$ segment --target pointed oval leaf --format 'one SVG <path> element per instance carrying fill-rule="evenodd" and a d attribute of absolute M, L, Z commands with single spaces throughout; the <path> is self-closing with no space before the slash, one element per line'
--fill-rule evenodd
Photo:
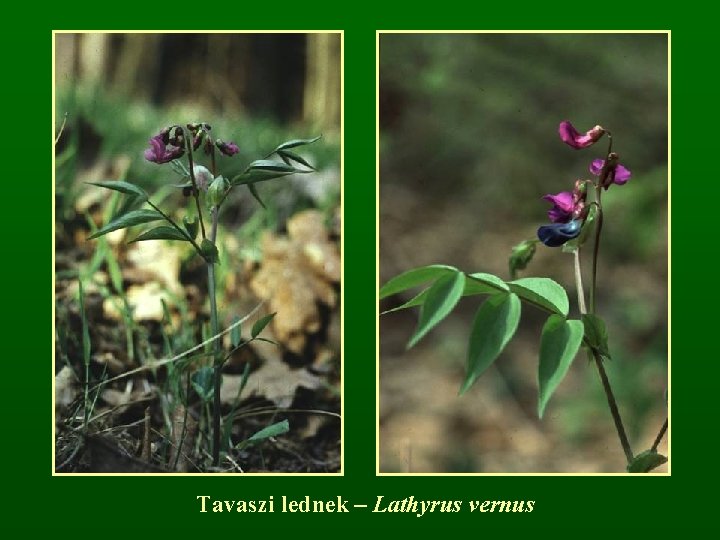
<path fill-rule="evenodd" d="M 89 237 L 90 240 L 104 235 L 110 232 L 137 225 L 165 219 L 157 210 L 143 209 L 141 210 L 134 210 L 120 216 L 110 222 Z"/>
<path fill-rule="evenodd" d="M 204 401 L 209 401 L 212 397 L 214 393 L 214 376 L 214 369 L 209 366 L 204 366 L 192 374 L 191 381 L 192 385 L 199 397 Z"/>
<path fill-rule="evenodd" d="M 421 310 L 418 324 L 416 329 L 407 346 L 408 349 L 414 345 L 444 318 L 450 313 L 462 296 L 465 284 L 465 276 L 462 272 L 455 271 L 453 273 L 441 276 L 437 280 L 430 288 Z"/>
<path fill-rule="evenodd" d="M 246 184 L 251 194 L 255 199 L 261 206 L 263 209 L 267 209 L 266 205 L 264 203 L 260 197 L 256 187 L 251 183 L 250 184 Z"/>
<path fill-rule="evenodd" d="M 585 340 L 590 347 L 597 350 L 601 355 L 607 358 L 610 358 L 608 346 L 608 336 L 605 323 L 601 318 L 593 314 L 584 314 L 581 318 L 584 325 L 584 334 Z"/>
<path fill-rule="evenodd" d="M 301 173 L 301 174 L 313 172 L 296 168 L 285 163 L 271 160 L 256 160 L 250 164 L 244 172 L 232 179 L 231 184 L 236 185 L 255 183 L 273 179 L 296 173 Z"/>
<path fill-rule="evenodd" d="M 464 295 L 468 296 L 478 294 L 495 294 L 499 292 L 507 292 L 510 290 L 507 284 L 500 278 L 491 274 L 482 273 L 467 274 L 466 286 Z"/>
<path fill-rule="evenodd" d="M 268 438 L 277 436 L 289 432 L 289 425 L 288 420 L 284 420 L 273 424 L 257 432 L 250 437 L 247 441 L 249 443 L 254 443 Z"/>
<path fill-rule="evenodd" d="M 515 293 L 522 299 L 536 306 L 546 310 L 552 313 L 556 313 L 566 317 L 569 310 L 569 301 L 565 289 L 556 282 L 548 278 L 536 278 L 532 277 L 519 279 L 508 283 L 510 290 Z"/>
<path fill-rule="evenodd" d="M 216 245 L 209 239 L 205 237 L 202 241 L 200 245 L 201 253 L 205 260 L 211 263 L 217 263 L 219 259 L 219 253 Z"/>
<path fill-rule="evenodd" d="M 197 218 L 195 217 L 191 220 L 186 217 L 183 218 L 183 224 L 187 233 L 190 238 L 194 240 L 197 235 L 199 227 L 199 223 Z"/>
<path fill-rule="evenodd" d="M 254 340 L 270 322 L 274 317 L 277 313 L 272 313 L 265 316 L 256 321 L 253 326 L 251 330 L 251 336 Z"/>
<path fill-rule="evenodd" d="M 456 268 L 444 265 L 430 265 L 409 270 L 389 280 L 386 284 L 382 286 L 379 293 L 380 299 L 384 298 L 397 293 L 423 284 L 444 275 L 459 272 Z"/>
<path fill-rule="evenodd" d="M 277 146 L 273 152 L 273 153 L 292 148 L 313 143 L 320 139 L 323 136 L 321 135 L 314 138 L 308 139 L 296 139 L 284 142 Z"/>
<path fill-rule="evenodd" d="M 491 295 L 480 307 L 477 312 L 473 324 L 469 344 L 466 377 L 460 389 L 461 395 L 468 390 L 477 379 L 499 356 L 516 331 L 519 322 L 521 311 L 521 303 L 519 298 L 513 293 Z"/>
<path fill-rule="evenodd" d="M 139 197 L 144 200 L 148 199 L 148 194 L 140 187 L 125 181 L 108 181 L 104 182 L 87 182 L 89 184 L 104 188 Z"/>
<path fill-rule="evenodd" d="M 311 169 L 316 171 L 315 167 L 314 167 L 301 156 L 293 152 L 285 150 L 278 151 L 278 155 L 282 158 L 285 163 L 289 164 L 288 160 L 294 161 Z"/>
<path fill-rule="evenodd" d="M 170 226 L 159 226 L 144 232 L 130 242 L 135 242 L 151 240 L 172 240 L 189 241 L 188 235 Z"/>
<path fill-rule="evenodd" d="M 238 347 L 241 342 L 241 324 L 237 324 L 240 319 L 238 316 L 234 316 L 232 329 L 230 333 L 231 343 L 234 348 Z"/>
<path fill-rule="evenodd" d="M 543 327 L 540 348 L 540 354 L 538 375 L 539 385 L 538 414 L 541 419 L 546 406 L 550 398 L 566 374 L 580 347 L 583 337 L 583 323 L 578 320 L 567 320 L 559 315 L 551 315 Z"/>
<path fill-rule="evenodd" d="M 381 312 L 381 315 L 383 315 L 404 309 L 412 307 L 419 306 L 423 304 L 427 296 L 429 289 L 429 287 L 419 293 L 414 297 L 410 300 L 401 305 L 391 309 Z"/>
<path fill-rule="evenodd" d="M 626 470 L 630 473 L 647 473 L 668 461 L 666 457 L 652 450 L 647 450 L 634 457 L 632 461 L 628 465 Z"/>

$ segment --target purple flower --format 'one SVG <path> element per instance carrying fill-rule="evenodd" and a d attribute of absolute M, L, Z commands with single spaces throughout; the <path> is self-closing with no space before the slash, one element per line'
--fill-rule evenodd
<path fill-rule="evenodd" d="M 219 139 L 216 141 L 216 145 L 220 152 L 228 156 L 233 156 L 239 152 L 239 147 L 233 142 L 225 142 Z"/>
<path fill-rule="evenodd" d="M 631 177 L 631 171 L 617 162 L 608 172 L 608 177 L 604 183 L 604 187 L 609 187 L 610 183 L 614 183 L 618 185 L 624 185 Z M 589 169 L 592 174 L 596 176 L 600 175 L 605 164 L 605 160 L 601 159 L 596 159 L 592 161 Z"/>
<path fill-rule="evenodd" d="M 163 130 L 157 135 L 151 138 L 149 141 L 151 148 L 145 150 L 144 155 L 146 160 L 159 164 L 167 163 L 182 156 L 184 152 L 184 148 L 171 145 L 167 146 L 168 134 L 167 130 Z"/>
<path fill-rule="evenodd" d="M 575 207 L 572 192 L 561 192 L 555 195 L 548 194 L 542 197 L 545 200 L 549 201 L 554 205 L 553 208 L 548 211 L 548 216 L 551 222 L 556 223 L 560 222 L 565 223 L 571 219 Z"/>
<path fill-rule="evenodd" d="M 585 200 L 586 194 L 583 182 L 576 182 L 576 186 L 573 192 L 561 192 L 555 195 L 547 194 L 541 198 L 550 202 L 554 205 L 548 212 L 548 216 L 551 222 L 556 223 L 565 223 L 573 219 L 582 218 L 585 211 Z"/>
<path fill-rule="evenodd" d="M 605 133 L 605 129 L 598 125 L 583 134 L 577 131 L 573 125 L 568 121 L 562 121 L 559 126 L 559 133 L 561 140 L 570 146 L 576 149 L 579 149 L 588 147 L 595 143 Z"/>
<path fill-rule="evenodd" d="M 577 237 L 581 230 L 581 222 L 578 220 L 572 220 L 566 223 L 555 223 L 539 227 L 537 234 L 540 241 L 545 245 L 549 247 L 558 247 L 570 240 Z"/>

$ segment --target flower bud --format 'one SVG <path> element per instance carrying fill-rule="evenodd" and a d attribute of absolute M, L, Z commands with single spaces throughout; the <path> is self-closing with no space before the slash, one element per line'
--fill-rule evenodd
<path fill-rule="evenodd" d="M 194 175 L 196 184 L 199 189 L 203 190 L 207 190 L 209 185 L 213 180 L 213 176 L 211 172 L 205 167 L 201 165 L 194 165 L 193 170 Z"/>
<path fill-rule="evenodd" d="M 539 240 L 548 247 L 558 247 L 579 235 L 581 230 L 581 222 L 578 220 L 572 220 L 566 223 L 554 223 L 549 225 L 541 226 L 537 232 Z"/>
<path fill-rule="evenodd" d="M 217 176 L 212 182 L 208 188 L 207 193 L 207 202 L 210 207 L 218 206 L 222 202 L 228 187 L 227 180 L 222 176 Z"/>
<path fill-rule="evenodd" d="M 225 142 L 219 139 L 216 141 L 216 145 L 220 152 L 228 156 L 232 156 L 238 153 L 239 149 L 237 145 L 233 142 Z"/>

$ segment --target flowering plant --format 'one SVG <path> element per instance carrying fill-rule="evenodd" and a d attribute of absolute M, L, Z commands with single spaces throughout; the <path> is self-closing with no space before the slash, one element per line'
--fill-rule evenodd
<path fill-rule="evenodd" d="M 592 160 L 588 170 L 594 178 L 576 180 L 571 190 L 542 196 L 552 206 L 547 213 L 550 223 L 539 227 L 536 238 L 523 241 L 513 248 L 509 260 L 510 282 L 488 273 L 466 273 L 447 265 L 433 265 L 413 269 L 393 278 L 380 288 L 380 299 L 420 286 L 425 286 L 413 299 L 383 313 L 419 306 L 420 314 L 417 326 L 408 343 L 408 348 L 413 346 L 451 312 L 463 296 L 489 295 L 476 312 L 469 340 L 465 377 L 460 388 L 463 395 L 499 356 L 515 333 L 518 326 L 523 302 L 547 312 L 549 316 L 542 330 L 539 353 L 537 414 L 542 418 L 551 397 L 567 373 L 578 352 L 583 348 L 597 368 L 618 437 L 626 459 L 628 472 L 648 472 L 668 460 L 656 451 L 668 428 L 668 420 L 663 424 L 651 448 L 636 455 L 632 451 L 604 364 L 610 357 L 606 325 L 596 312 L 597 266 L 604 215 L 601 193 L 614 185 L 622 186 L 631 179 L 632 172 L 619 162 L 619 155 L 612 150 L 612 133 L 598 125 L 583 134 L 567 121 L 559 123 L 559 139 L 576 150 L 592 147 L 606 134 L 609 143 L 605 157 Z M 539 243 L 573 254 L 579 319 L 568 318 L 570 303 L 565 288 L 549 278 L 536 277 L 518 278 L 519 271 L 524 270 L 532 259 Z M 586 305 L 580 253 L 587 242 L 592 242 L 592 260 L 589 299 Z M 592 192 L 593 200 L 587 201 Z"/>
<path fill-rule="evenodd" d="M 239 186 L 246 186 L 257 201 L 264 207 L 256 187 L 257 183 L 298 173 L 310 173 L 316 170 L 309 163 L 291 149 L 315 142 L 320 138 L 291 140 L 279 145 L 264 158 L 250 163 L 242 173 L 228 179 L 219 173 L 220 156 L 232 157 L 240 153 L 237 143 L 212 138 L 210 124 L 203 122 L 167 126 L 149 140 L 149 148 L 144 151 L 145 160 L 160 165 L 169 164 L 185 181 L 178 185 L 188 201 L 188 215 L 194 214 L 193 219 L 184 218 L 181 225 L 153 202 L 146 191 L 133 183 L 122 181 L 99 182 L 94 185 L 125 194 L 129 202 L 120 213 L 88 238 L 94 239 L 116 230 L 157 222 L 165 223 L 146 230 L 131 241 L 166 240 L 187 242 L 204 261 L 207 269 L 207 288 L 210 307 L 211 337 L 196 347 L 172 359 L 177 359 L 208 344 L 211 348 L 212 366 L 199 369 L 192 378 L 192 386 L 207 406 L 212 400 L 212 465 L 218 466 L 221 450 L 227 449 L 229 426 L 232 422 L 232 413 L 223 426 L 220 393 L 223 365 L 233 351 L 248 343 L 239 338 L 239 321 L 221 332 L 216 299 L 216 275 L 215 266 L 219 260 L 217 240 L 220 211 L 232 190 Z M 259 318 L 251 330 L 251 340 L 255 340 L 274 315 Z M 253 441 L 279 434 L 278 429 L 288 430 L 286 421 L 276 429 L 259 432 L 253 436 Z M 232 352 L 222 351 L 220 337 L 231 330 Z M 198 163 L 198 153 L 206 158 L 207 166 Z M 138 208 L 145 203 L 151 208 Z M 269 159 L 276 155 L 281 160 Z"/>

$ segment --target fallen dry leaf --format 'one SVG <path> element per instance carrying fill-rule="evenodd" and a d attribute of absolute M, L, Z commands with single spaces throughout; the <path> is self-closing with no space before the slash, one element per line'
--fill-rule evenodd
<path fill-rule="evenodd" d="M 273 402 L 280 408 L 286 408 L 291 405 L 298 387 L 303 387 L 313 390 L 319 388 L 322 384 L 322 380 L 304 368 L 293 369 L 279 359 L 270 359 L 249 377 L 248 384 L 244 391 L 244 395 L 256 395 Z M 228 404 L 232 404 L 236 398 L 242 379 L 242 375 L 224 375 L 221 388 L 221 402 Z"/>
<path fill-rule="evenodd" d="M 269 311 L 277 313 L 273 321 L 273 328 L 276 338 L 294 353 L 301 354 L 306 342 L 306 336 L 320 330 L 321 318 L 317 301 L 331 308 L 337 304 L 337 296 L 334 286 L 340 279 L 340 255 L 337 245 L 329 239 L 322 214 L 315 210 L 306 210 L 295 215 L 288 222 L 288 236 L 279 236 L 266 232 L 262 239 L 263 259 L 259 270 L 251 282 L 251 288 L 258 297 L 269 302 Z"/>

